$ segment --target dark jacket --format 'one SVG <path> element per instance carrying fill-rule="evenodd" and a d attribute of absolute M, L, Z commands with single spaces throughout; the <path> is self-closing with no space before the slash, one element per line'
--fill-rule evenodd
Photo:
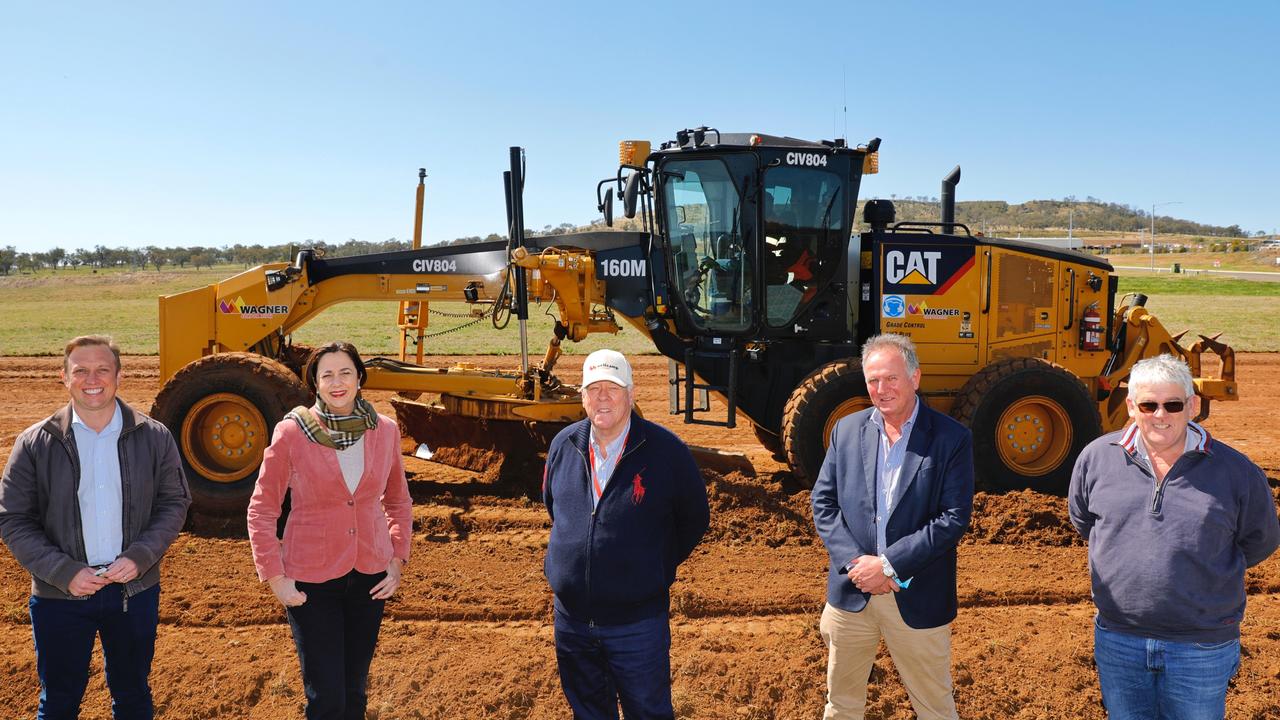
<path fill-rule="evenodd" d="M 543 570 L 555 595 L 556 608 L 575 619 L 609 625 L 634 622 L 668 612 L 670 585 L 674 582 L 678 565 L 688 557 L 709 527 L 709 508 L 703 479 L 686 445 L 669 431 L 632 413 L 625 448 L 597 506 L 593 511 L 588 454 L 590 423 L 584 419 L 562 430 L 549 447 L 543 483 L 543 498 L 553 522 Z"/>
<path fill-rule="evenodd" d="M 933 628 L 951 622 L 957 614 L 957 544 L 970 523 L 974 487 L 974 472 L 971 432 L 951 418 L 922 404 L 909 438 L 893 509 L 887 521 L 885 554 L 898 577 L 910 581 L 909 586 L 893 594 L 904 622 L 914 628 Z M 816 528 L 829 553 L 828 603 L 837 608 L 856 613 L 864 608 L 870 596 L 860 591 L 840 569 L 860 555 L 876 555 L 876 463 L 880 433 L 871 421 L 872 408 L 839 420 L 832 433 L 829 448 L 811 494 Z"/>
<path fill-rule="evenodd" d="M 1274 499 L 1263 471 L 1240 452 L 1213 438 L 1194 422 L 1188 430 L 1197 444 L 1178 458 L 1159 485 L 1137 450 L 1139 432 L 1136 424 L 1097 439 L 1084 449 L 1075 464 L 1068 500 L 1071 521 L 1088 542 L 1093 599 L 1098 609 L 1098 622 L 1104 629 L 1177 642 L 1221 643 L 1237 637 L 1246 606 L 1245 569 L 1264 561 L 1280 544 L 1280 524 Z"/>
<path fill-rule="evenodd" d="M 69 599 L 68 584 L 82 568 L 88 568 L 77 492 L 80 478 L 79 457 L 71 424 L 70 403 L 45 420 L 28 428 L 17 438 L 0 483 L 0 537 L 20 564 L 32 574 L 34 596 Z M 166 427 L 117 400 L 122 422 L 118 443 L 122 498 L 123 556 L 135 562 L 141 575 L 124 586 L 128 597 L 159 583 L 159 561 L 182 527 L 191 501 L 175 442 Z"/>

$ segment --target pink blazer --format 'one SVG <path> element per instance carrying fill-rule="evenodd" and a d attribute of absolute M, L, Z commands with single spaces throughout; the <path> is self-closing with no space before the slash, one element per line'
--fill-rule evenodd
<path fill-rule="evenodd" d="M 384 571 L 393 556 L 408 561 L 412 528 L 412 504 L 400 455 L 400 433 L 395 422 L 380 414 L 378 426 L 364 434 L 364 472 L 353 495 L 346 487 L 335 450 L 310 442 L 296 422 L 286 419 L 277 424 L 270 446 L 266 449 L 256 486 L 247 511 L 248 530 L 257 574 L 264 581 L 281 574 L 306 582 L 323 582 L 343 576 L 353 569 L 369 575 Z M 282 541 L 276 537 L 276 529 L 286 488 L 291 491 L 291 506 Z"/>

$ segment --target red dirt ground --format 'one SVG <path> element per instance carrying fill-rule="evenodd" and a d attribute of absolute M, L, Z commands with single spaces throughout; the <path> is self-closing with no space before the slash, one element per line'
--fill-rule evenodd
<path fill-rule="evenodd" d="M 542 507 L 513 490 L 492 485 L 473 473 L 412 459 L 406 462 L 415 499 L 414 557 L 401 590 L 391 603 L 372 672 L 370 718 L 561 718 L 570 716 L 557 685 L 550 624 L 550 595 L 540 570 L 548 529 Z M 641 407 L 692 443 L 748 453 L 757 475 L 707 473 L 714 519 L 708 537 L 683 569 L 673 592 L 673 692 L 679 717 L 752 719 L 817 717 L 823 704 L 825 655 L 817 627 L 824 594 L 825 553 L 812 528 L 807 495 L 755 442 L 749 426 L 732 430 L 683 425 L 666 415 L 665 359 L 644 357 L 637 362 Z M 954 626 L 954 675 L 960 714 L 966 718 L 1103 718 L 1092 655 L 1086 549 L 1067 523 L 1064 500 L 1027 493 L 978 494 L 974 523 L 960 551 L 960 614 Z M 234 528 L 203 525 L 200 532 L 184 532 L 165 559 L 160 632 L 152 682 L 161 718 L 301 718 L 302 699 L 297 662 L 281 608 L 254 576 L 247 541 Z M 1228 718 L 1280 718 L 1280 558 L 1273 557 L 1247 575 L 1251 598 L 1243 632 L 1243 664 L 1228 694 Z M 1215 404 L 1208 428 L 1264 466 L 1280 497 L 1280 437 L 1272 404 L 1280 392 L 1280 354 L 1244 354 L 1237 356 L 1243 401 Z M 0 556 L 0 716 L 34 716 L 37 688 L 27 611 L 27 576 L 6 551 Z M 0 358 L 0 394 L 13 404 L 0 420 L 0 458 L 7 458 L 16 434 L 66 401 L 55 358 Z M 900 720 L 912 717 L 906 694 L 884 655 L 874 669 L 867 717 Z M 129 356 L 121 396 L 145 410 L 158 390 L 157 359 Z M 83 718 L 109 718 L 107 694 L 99 672 L 90 683 Z M 486 367 L 508 367 L 512 362 L 492 357 L 470 359 Z M 374 394 L 375 402 L 387 412 L 386 394 Z"/>

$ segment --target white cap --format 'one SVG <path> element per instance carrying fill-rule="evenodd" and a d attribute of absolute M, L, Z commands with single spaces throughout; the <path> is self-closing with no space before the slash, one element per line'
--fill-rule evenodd
<path fill-rule="evenodd" d="M 632 370 L 626 358 L 619 352 L 608 349 L 601 349 L 589 354 L 584 361 L 582 385 L 584 389 L 597 381 L 606 380 L 625 388 L 630 388 L 632 384 Z"/>

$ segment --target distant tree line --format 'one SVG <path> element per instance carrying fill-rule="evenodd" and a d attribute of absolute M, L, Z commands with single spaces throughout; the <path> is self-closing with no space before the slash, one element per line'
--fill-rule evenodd
<path fill-rule="evenodd" d="M 14 271 L 31 272 L 37 269 L 131 267 L 136 269 L 191 268 L 211 267 L 217 264 L 238 264 L 249 267 L 263 263 L 289 261 L 299 248 L 317 248 L 332 258 L 409 249 L 412 243 L 392 238 L 379 242 L 351 239 L 337 244 L 316 240 L 267 246 L 238 244 L 221 247 L 181 247 L 109 248 L 102 245 L 70 251 L 56 247 L 44 252 L 18 252 L 13 245 L 0 247 L 0 275 L 8 275 Z M 1142 209 L 1087 197 L 1083 201 L 1070 196 L 1061 200 L 1044 200 L 1015 204 L 999 201 L 958 201 L 955 218 L 975 231 L 1001 232 L 1065 230 L 1070 219 L 1078 230 L 1133 232 L 1150 227 L 1150 214 Z M 1236 238 L 1249 236 L 1237 225 L 1222 227 L 1157 215 L 1155 225 L 1157 233 Z M 936 197 L 892 197 L 899 221 L 936 221 L 940 215 L 940 203 Z M 603 230 L 602 220 L 584 227 L 568 223 L 544 226 L 542 230 L 525 229 L 526 236 L 561 234 L 583 229 Z M 437 244 L 447 246 L 506 240 L 506 236 L 491 232 L 488 236 L 465 236 Z M 639 220 L 617 220 L 614 229 L 639 229 Z"/>
<path fill-rule="evenodd" d="M 265 246 L 236 244 L 222 247 L 165 247 L 151 246 L 139 248 L 95 246 L 91 249 L 80 248 L 69 252 L 61 248 L 54 248 L 44 252 L 17 252 L 13 246 L 0 247 L 0 275 L 7 275 L 14 271 L 28 272 L 40 269 L 66 269 L 122 267 L 160 270 L 167 266 L 182 268 L 211 267 L 218 264 L 239 264 L 247 267 L 270 262 L 289 261 L 294 252 L 303 247 L 322 249 L 327 256 L 337 257 L 409 249 L 411 243 L 393 238 L 379 243 L 352 239 L 339 244 L 310 240 L 300 243 Z"/>

